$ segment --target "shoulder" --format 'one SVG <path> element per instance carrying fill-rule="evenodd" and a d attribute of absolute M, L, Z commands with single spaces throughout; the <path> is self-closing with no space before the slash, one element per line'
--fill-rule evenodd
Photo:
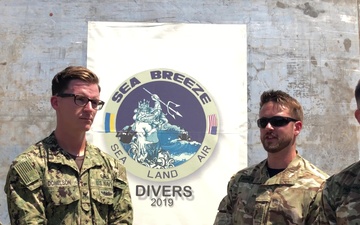
<path fill-rule="evenodd" d="M 87 149 L 91 155 L 93 157 L 97 157 L 101 158 L 106 161 L 108 162 L 112 162 L 110 163 L 113 164 L 111 165 L 120 163 L 121 162 L 117 159 L 113 157 L 109 154 L 102 150 L 98 147 L 92 144 L 88 144 L 88 148 Z"/>
<path fill-rule="evenodd" d="M 354 184 L 356 182 L 360 180 L 360 172 L 359 174 L 360 168 L 360 161 L 354 163 L 342 170 L 338 173 L 333 175 L 327 180 L 326 185 L 329 186 L 333 185 L 344 186 L 350 186 Z"/>
<path fill-rule="evenodd" d="M 255 178 L 259 179 L 260 177 L 265 176 L 266 176 L 266 172 L 265 174 L 264 169 L 266 162 L 265 160 L 258 164 L 247 167 L 239 171 L 232 176 L 230 180 L 230 183 L 237 183 L 241 182 L 246 183 L 252 183 Z"/>
<path fill-rule="evenodd" d="M 93 155 L 90 157 L 93 157 L 107 165 L 114 175 L 116 177 L 120 179 L 125 181 L 127 180 L 126 175 L 126 170 L 124 166 L 121 161 L 113 157 L 96 146 L 91 144 L 89 144 L 89 149 L 88 147 L 89 153 Z"/>
<path fill-rule="evenodd" d="M 25 151 L 21 153 L 13 160 L 12 164 L 13 166 L 21 163 L 28 162 L 32 162 L 32 164 L 40 161 L 44 160 L 45 156 L 45 152 L 43 147 L 42 146 L 43 142 L 41 141 L 37 143 L 28 147 Z"/>
<path fill-rule="evenodd" d="M 9 169 L 7 177 L 7 189 L 9 184 L 24 187 L 25 185 L 28 189 L 33 190 L 40 186 L 42 183 L 42 174 L 44 170 L 45 164 L 45 160 L 46 158 L 43 149 L 37 144 L 32 145 L 26 150 L 17 156 L 13 161 Z"/>
<path fill-rule="evenodd" d="M 359 199 L 360 180 L 360 176 L 359 172 L 360 168 L 360 160 L 359 162 L 354 163 L 342 170 L 338 173 L 331 176 L 325 183 L 322 193 L 322 197 L 325 203 L 329 205 L 333 208 L 337 208 L 341 205 L 346 205 L 347 207 L 351 205 L 355 204 L 356 200 Z"/>
<path fill-rule="evenodd" d="M 326 180 L 329 176 L 329 175 L 307 160 L 299 155 L 297 161 L 300 163 L 296 163 L 292 165 L 292 166 L 298 170 L 300 174 L 298 175 L 301 177 L 310 177 L 317 180 L 321 183 Z"/>
<path fill-rule="evenodd" d="M 13 160 L 12 165 L 16 164 L 20 162 L 28 161 L 35 162 L 43 161 L 46 157 L 48 153 L 47 150 L 51 150 L 56 149 L 58 145 L 54 135 L 53 136 L 53 133 L 47 137 L 28 147 L 25 151 L 21 153 Z"/>
<path fill-rule="evenodd" d="M 239 177 L 237 176 L 247 175 L 251 175 L 255 174 L 259 171 L 261 170 L 262 164 L 263 163 L 259 163 L 259 164 L 249 166 L 245 168 L 238 171 L 234 176 L 235 176 Z"/>

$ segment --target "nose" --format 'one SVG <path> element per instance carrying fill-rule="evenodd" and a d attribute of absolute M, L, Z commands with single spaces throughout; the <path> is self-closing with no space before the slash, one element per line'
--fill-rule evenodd
<path fill-rule="evenodd" d="M 82 107 L 84 107 L 84 109 L 91 110 L 95 110 L 91 102 L 92 101 L 88 101 L 88 103 Z"/>
<path fill-rule="evenodd" d="M 270 122 L 268 122 L 265 128 L 270 129 L 274 129 Z"/>

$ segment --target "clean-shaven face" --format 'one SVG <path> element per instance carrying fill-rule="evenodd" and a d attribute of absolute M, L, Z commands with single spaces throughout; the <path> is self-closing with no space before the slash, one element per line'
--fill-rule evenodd
<path fill-rule="evenodd" d="M 61 126 L 72 131 L 77 132 L 75 131 L 82 132 L 87 131 L 90 129 L 96 114 L 97 110 L 93 108 L 92 103 L 90 102 L 84 106 L 79 106 L 74 103 L 74 97 L 57 97 L 58 104 L 57 113 L 58 119 L 58 123 L 62 123 Z M 63 93 L 70 94 L 80 95 L 93 100 L 99 100 L 100 93 L 97 84 L 90 84 L 86 82 L 79 80 L 72 80 L 69 84 L 68 89 Z"/>

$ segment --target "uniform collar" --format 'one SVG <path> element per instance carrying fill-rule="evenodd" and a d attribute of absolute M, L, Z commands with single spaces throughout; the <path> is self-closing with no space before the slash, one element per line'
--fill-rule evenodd
<path fill-rule="evenodd" d="M 301 168 L 304 168 L 304 161 L 302 157 L 297 153 L 296 156 L 285 169 L 281 172 L 270 178 L 267 169 L 267 160 L 262 161 L 259 165 L 260 169 L 260 176 L 256 177 L 254 181 L 257 183 L 263 183 L 264 185 L 283 184 L 287 184 L 291 185 L 295 184 L 298 179 Z"/>
<path fill-rule="evenodd" d="M 46 150 L 48 155 L 48 159 L 50 163 L 56 163 L 69 165 L 69 159 L 73 160 L 70 154 L 61 148 L 58 143 L 55 136 L 54 132 L 52 132 L 48 137 L 43 140 L 43 144 L 45 149 Z M 90 144 L 86 143 L 85 150 L 85 155 L 84 162 L 82 168 L 83 172 L 84 171 L 89 168 L 100 165 L 102 164 L 101 160 L 101 156 L 99 159 L 99 150 L 94 146 Z M 77 167 L 74 160 L 75 169 Z"/>

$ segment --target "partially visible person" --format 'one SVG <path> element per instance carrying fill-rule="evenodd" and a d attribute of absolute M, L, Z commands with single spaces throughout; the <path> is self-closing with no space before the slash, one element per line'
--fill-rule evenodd
<path fill-rule="evenodd" d="M 112 224 L 131 225 L 133 220 L 133 211 L 126 171 L 122 164 L 117 160 L 103 152 L 95 146 L 86 141 L 86 132 L 90 129 L 97 111 L 102 109 L 104 102 L 100 100 L 100 89 L 98 77 L 91 71 L 86 68 L 78 66 L 70 66 L 56 74 L 52 81 L 52 96 L 50 100 L 51 106 L 56 112 L 56 128 L 49 136 L 31 146 L 27 150 L 16 157 L 9 169 L 5 186 L 10 221 L 12 225 L 33 224 L 64 224 L 68 225 L 79 224 Z"/>
<path fill-rule="evenodd" d="M 318 213 L 319 202 L 318 191 L 321 185 L 328 176 L 328 175 L 299 155 L 296 149 L 296 138 L 300 134 L 303 124 L 303 110 L 298 101 L 285 92 L 278 90 L 270 90 L 262 93 L 260 101 L 259 119 L 257 120 L 257 124 L 260 129 L 260 138 L 263 146 L 267 153 L 267 159 L 256 165 L 241 170 L 231 177 L 227 187 L 227 194 L 220 203 L 215 220 L 214 225 L 249 225 L 258 224 L 295 225 L 305 224 L 312 225 Z"/>
<path fill-rule="evenodd" d="M 360 225 L 360 160 L 359 162 L 354 163 L 336 174 L 331 176 L 325 183 L 321 198 L 320 215 L 317 224 L 325 224 L 354 225 Z M 360 79 L 355 89 L 355 97 L 357 105 L 354 115 L 360 125 Z"/>

